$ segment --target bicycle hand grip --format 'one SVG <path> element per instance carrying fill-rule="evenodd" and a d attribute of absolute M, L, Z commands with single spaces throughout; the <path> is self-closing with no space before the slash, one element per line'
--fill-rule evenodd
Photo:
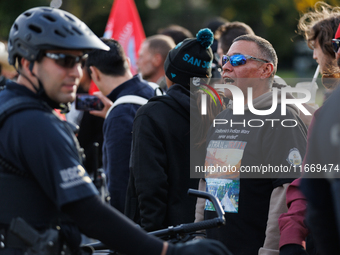
<path fill-rule="evenodd" d="M 208 229 L 218 227 L 224 224 L 224 221 L 223 221 L 219 219 L 216 218 L 212 219 L 199 222 L 194 223 L 184 224 L 180 225 L 182 232 L 186 233 L 195 232 L 204 229 Z"/>

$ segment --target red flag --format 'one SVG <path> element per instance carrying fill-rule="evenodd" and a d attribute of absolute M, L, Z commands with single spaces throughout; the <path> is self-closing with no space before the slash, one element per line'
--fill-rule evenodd
<path fill-rule="evenodd" d="M 122 46 L 126 54 L 131 60 L 131 70 L 133 74 L 137 74 L 137 68 L 136 61 L 138 56 L 138 52 L 141 44 L 145 38 L 145 34 L 134 0 L 115 0 L 113 5 L 111 11 L 105 30 L 104 35 L 105 38 L 112 38 L 118 41 Z"/>
<path fill-rule="evenodd" d="M 93 81 L 94 80 L 91 80 L 90 87 L 88 93 L 88 94 L 93 95 L 94 92 L 99 91 L 98 87 L 96 85 Z"/>
<path fill-rule="evenodd" d="M 334 39 L 339 39 L 340 37 L 340 24 L 336 32 Z"/>

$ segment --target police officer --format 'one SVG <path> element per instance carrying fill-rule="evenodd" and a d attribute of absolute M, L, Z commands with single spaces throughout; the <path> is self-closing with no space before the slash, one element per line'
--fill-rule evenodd
<path fill-rule="evenodd" d="M 16 83 L 11 81 L 6 85 L 6 89 L 0 92 L 0 222 L 0 254 L 66 254 L 79 254 L 80 231 L 90 237 L 98 239 L 110 247 L 126 254 L 227 254 L 225 247 L 214 241 L 206 241 L 179 246 L 169 244 L 146 234 L 113 208 L 103 204 L 94 185 L 82 165 L 75 136 L 65 121 L 60 120 L 53 109 L 62 107 L 74 100 L 77 87 L 82 74 L 81 65 L 86 58 L 86 52 L 95 49 L 108 50 L 107 46 L 99 40 L 84 23 L 70 13 L 57 9 L 45 7 L 38 7 L 27 10 L 16 19 L 9 33 L 9 61 L 13 66 L 17 62 L 19 75 Z"/>

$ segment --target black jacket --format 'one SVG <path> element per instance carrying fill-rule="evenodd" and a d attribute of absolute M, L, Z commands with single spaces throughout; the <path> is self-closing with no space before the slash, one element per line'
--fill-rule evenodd
<path fill-rule="evenodd" d="M 77 148 L 76 138 L 67 124 L 56 116 L 53 110 L 34 93 L 22 85 L 12 82 L 6 83 L 6 89 L 0 92 L 0 110 L 14 99 L 24 98 L 43 107 L 27 107 L 9 115 L 0 127 L 0 155 L 7 164 L 3 165 L 3 159 L 0 163 L 0 229 L 4 230 L 8 228 L 12 218 L 20 217 L 37 230 L 42 230 L 52 227 L 57 223 L 61 228 L 59 234 L 66 242 L 71 249 L 80 244 L 81 237 L 78 230 L 70 220 L 68 216 L 76 223 L 84 234 L 92 238 L 100 240 L 110 248 L 125 254 L 139 254 L 146 249 L 148 254 L 160 254 L 163 246 L 162 241 L 149 235 L 124 218 L 117 210 L 101 201 L 98 192 L 81 164 Z M 7 238 L 6 247 L 0 250 L 0 254 L 28 254 L 22 249 L 12 248 L 17 242 L 10 243 Z M 72 254 L 78 254 L 78 251 L 72 251 Z"/>
<path fill-rule="evenodd" d="M 129 177 L 129 163 L 131 148 L 132 133 L 132 128 L 135 115 L 140 106 L 139 104 L 127 103 L 118 105 L 113 109 L 105 120 L 103 126 L 103 134 L 104 138 L 103 147 L 103 167 L 107 176 L 108 184 L 108 189 L 111 197 L 110 204 L 121 212 L 124 213 L 125 200 Z M 142 97 L 146 99 L 149 99 L 154 96 L 154 90 L 139 74 L 123 83 L 113 90 L 106 96 L 113 102 L 124 96 L 131 95 Z"/>
<path fill-rule="evenodd" d="M 130 161 L 130 176 L 125 209 L 125 214 L 130 218 L 141 225 L 145 230 L 150 231 L 165 228 L 183 223 L 194 222 L 194 216 L 196 199 L 188 196 L 187 192 L 189 188 L 193 188 L 197 189 L 199 179 L 190 179 L 190 91 L 179 85 L 173 85 L 168 91 L 166 96 L 154 97 L 145 105 L 139 109 L 134 120 L 132 153 Z"/>

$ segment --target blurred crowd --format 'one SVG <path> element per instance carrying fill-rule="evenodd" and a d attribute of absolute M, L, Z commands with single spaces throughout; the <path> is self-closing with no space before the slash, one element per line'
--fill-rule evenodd
<path fill-rule="evenodd" d="M 125 254 L 224 254 L 295 255 L 340 254 L 340 219 L 339 174 L 340 118 L 338 113 L 340 74 L 340 8 L 318 1 L 312 10 L 302 15 L 297 24 L 297 33 L 303 36 L 318 66 L 315 76 L 307 86 L 312 89 L 319 74 L 325 94 L 320 108 L 306 91 L 306 100 L 297 99 L 294 93 L 304 91 L 276 75 L 279 60 L 271 43 L 255 33 L 251 27 L 241 21 L 229 21 L 219 17 L 213 19 L 193 34 L 184 27 L 173 24 L 146 38 L 140 46 L 137 60 L 138 74 L 131 73 L 131 62 L 118 40 L 97 37 L 73 15 L 58 9 L 39 7 L 31 9 L 18 16 L 11 29 L 8 42 L 0 42 L 0 203 L 5 210 L 0 210 L 0 254 L 25 254 L 34 250 L 35 244 L 28 244 L 15 228 L 15 221 L 20 217 L 41 234 L 61 226 L 62 231 L 56 242 L 61 243 L 52 254 L 85 254 L 80 248 L 81 238 L 99 240 L 109 247 Z M 179 244 L 149 236 L 145 233 L 183 224 L 210 220 L 216 217 L 215 207 L 206 199 L 186 196 L 189 188 L 210 193 L 218 198 L 225 213 L 226 224 L 218 228 L 205 229 L 190 237 L 190 241 Z M 86 94 L 101 102 L 101 109 L 83 109 L 77 103 L 76 95 Z M 242 172 L 256 167 L 262 172 Z M 263 169 L 282 169 L 263 174 Z M 197 176 L 197 168 L 205 170 Z M 217 172 L 211 169 L 229 169 Z M 40 238 L 39 245 L 47 240 Z"/>

